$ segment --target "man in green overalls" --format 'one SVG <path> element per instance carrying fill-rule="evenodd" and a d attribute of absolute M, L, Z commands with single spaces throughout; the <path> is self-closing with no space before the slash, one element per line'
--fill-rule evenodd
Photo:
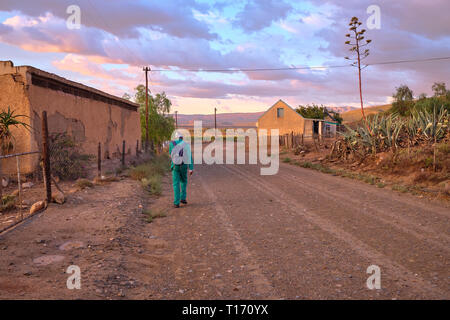
<path fill-rule="evenodd" d="M 183 137 L 181 134 L 177 134 L 179 140 L 171 141 L 169 149 L 169 152 L 171 156 L 171 164 L 172 178 L 174 193 L 174 204 L 175 208 L 180 208 L 180 202 L 187 205 L 186 196 L 187 196 L 186 192 L 188 177 L 188 170 L 190 175 L 192 175 L 194 170 L 193 165 L 191 150 L 189 144 L 183 141 Z M 180 186 L 181 188 L 181 195 L 180 192 Z"/>

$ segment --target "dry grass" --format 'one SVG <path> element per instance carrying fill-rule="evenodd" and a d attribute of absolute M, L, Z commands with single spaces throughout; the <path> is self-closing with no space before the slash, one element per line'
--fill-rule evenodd
<path fill-rule="evenodd" d="M 362 116 L 361 109 L 359 108 L 357 109 L 342 113 L 341 115 L 344 120 L 343 122 L 346 123 L 359 122 L 362 118 Z M 372 107 L 364 108 L 365 114 L 366 116 L 376 114 L 387 111 L 393 106 L 390 104 L 387 105 L 377 106 Z"/>
<path fill-rule="evenodd" d="M 154 219 L 163 218 L 167 216 L 166 212 L 161 210 L 162 211 L 153 211 L 149 209 L 147 209 L 143 211 L 143 213 L 146 217 L 145 218 L 147 223 L 152 223 Z"/>
<path fill-rule="evenodd" d="M 86 188 L 90 188 L 94 187 L 94 184 L 90 181 L 86 179 L 78 179 L 75 183 L 75 184 L 78 188 L 82 190 Z"/>
<path fill-rule="evenodd" d="M 140 181 L 142 185 L 150 194 L 155 195 L 161 195 L 162 191 L 161 181 L 163 176 L 167 173 L 170 168 L 170 160 L 167 154 L 161 154 L 163 155 L 156 156 L 148 162 L 147 162 L 136 167 L 130 168 L 129 174 L 132 179 Z"/>
<path fill-rule="evenodd" d="M 11 210 L 15 208 L 16 197 L 12 195 L 6 195 L 2 197 L 1 202 L 0 208 L 0 212 L 5 212 Z"/>

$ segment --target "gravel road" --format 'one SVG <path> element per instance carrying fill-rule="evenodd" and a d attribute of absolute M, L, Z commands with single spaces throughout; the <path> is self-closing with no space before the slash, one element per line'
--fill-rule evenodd
<path fill-rule="evenodd" d="M 0 237 L 0 298 L 91 299 L 449 299 L 450 209 L 448 205 L 386 190 L 355 181 L 289 165 L 282 164 L 276 176 L 261 176 L 257 165 L 199 165 L 189 183 L 188 205 L 178 209 L 171 208 L 171 195 L 169 176 L 165 180 L 163 196 L 156 198 L 147 196 L 137 183 L 127 179 L 99 187 L 75 197 L 62 207 L 52 206 L 41 216 Z M 72 264 L 80 266 L 82 277 L 82 290 L 67 290 L 65 269 Z M 377 265 L 381 272 L 381 289 L 369 290 L 366 284 L 368 276 L 367 267 Z M 168 213 L 167 217 L 154 220 L 151 224 L 145 223 L 141 206 Z M 44 266 L 36 259 L 43 256 L 64 256 Z M 61 245 L 68 242 L 69 249 L 62 250 Z M 84 245 L 72 245 L 77 240 Z"/>

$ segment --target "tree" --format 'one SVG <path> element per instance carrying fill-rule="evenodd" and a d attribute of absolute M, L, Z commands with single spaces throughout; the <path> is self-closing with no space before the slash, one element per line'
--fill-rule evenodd
<path fill-rule="evenodd" d="M 423 100 L 427 98 L 427 94 L 425 93 L 421 93 L 418 98 L 418 100 Z"/>
<path fill-rule="evenodd" d="M 396 88 L 396 92 L 393 95 L 394 101 L 392 105 L 391 112 L 403 116 L 409 115 L 414 105 L 413 96 L 413 91 L 406 85 L 400 85 L 402 86 Z"/>
<path fill-rule="evenodd" d="M 303 116 L 304 118 L 315 119 L 325 119 L 326 109 L 323 105 L 319 107 L 318 105 L 314 104 L 311 105 L 307 105 L 305 106 L 299 105 L 299 106 L 296 110 L 296 112 Z"/>
<path fill-rule="evenodd" d="M 149 92 L 149 139 L 156 146 L 160 147 L 163 142 L 170 139 L 172 134 L 175 129 L 174 119 L 169 115 L 172 104 L 164 92 L 160 94 L 159 93 L 154 96 Z M 140 85 L 135 88 L 135 102 L 140 105 L 141 129 L 143 141 L 145 138 L 146 121 L 145 116 L 145 96 L 146 98 L 145 90 L 146 90 L 144 85 Z"/>
<path fill-rule="evenodd" d="M 401 86 L 396 88 L 396 93 L 393 94 L 393 97 L 396 102 L 405 101 L 409 101 L 413 100 L 413 91 L 406 85 L 401 85 Z"/>
<path fill-rule="evenodd" d="M 355 61 L 351 65 L 358 68 L 359 87 L 361 110 L 364 121 L 370 133 L 372 133 L 367 121 L 364 111 L 362 91 L 361 70 L 365 67 L 361 68 L 361 61 L 365 59 L 369 54 L 369 49 L 362 49 L 371 43 L 371 40 L 367 40 L 363 41 L 365 39 L 364 35 L 366 31 L 365 29 L 357 30 L 362 24 L 357 17 L 352 17 L 349 26 L 350 33 L 346 34 L 346 37 L 350 39 L 344 43 L 351 46 L 350 51 L 357 56 L 352 58 L 348 57 L 345 57 L 346 59 Z"/>
<path fill-rule="evenodd" d="M 436 82 L 432 85 L 432 89 L 434 93 L 435 98 L 436 97 L 445 96 L 447 93 L 446 86 L 444 82 Z"/>

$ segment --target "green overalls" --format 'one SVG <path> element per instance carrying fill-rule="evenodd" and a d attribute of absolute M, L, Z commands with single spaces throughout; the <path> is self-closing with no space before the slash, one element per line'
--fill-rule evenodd
<path fill-rule="evenodd" d="M 185 148 L 189 155 L 191 160 L 189 164 L 176 165 L 171 161 L 172 180 L 173 184 L 174 194 L 174 204 L 179 205 L 181 200 L 186 200 L 186 192 L 188 177 L 188 170 L 194 170 L 193 166 L 192 155 L 190 149 L 190 147 L 187 143 Z M 173 142 L 170 142 L 169 153 L 171 154 L 174 147 Z M 182 139 L 178 139 L 180 140 L 174 141 L 175 145 L 176 145 L 183 141 Z M 181 187 L 181 195 L 180 192 L 180 185 Z"/>

